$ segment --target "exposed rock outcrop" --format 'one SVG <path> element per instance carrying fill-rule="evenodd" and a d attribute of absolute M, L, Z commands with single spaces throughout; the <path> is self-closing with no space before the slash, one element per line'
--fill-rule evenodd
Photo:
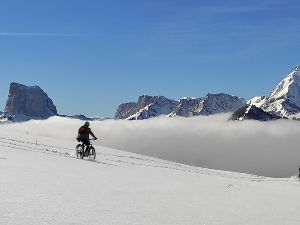
<path fill-rule="evenodd" d="M 125 119 L 129 117 L 135 113 L 136 113 L 137 109 L 137 103 L 133 102 L 127 102 L 129 103 L 124 103 L 120 105 L 119 106 L 115 115 L 115 118 L 118 119 Z"/>
<path fill-rule="evenodd" d="M 234 113 L 231 118 L 233 120 L 239 121 L 251 119 L 253 120 L 266 121 L 280 119 L 281 117 L 274 114 L 269 113 L 259 108 L 254 105 L 250 105 L 241 108 Z"/>
<path fill-rule="evenodd" d="M 56 106 L 54 105 L 52 101 L 47 95 L 40 87 L 36 86 L 26 86 L 21 84 L 15 83 L 11 83 L 10 85 L 8 98 L 5 109 L 4 113 L 4 117 L 8 118 L 15 121 L 20 121 L 32 119 L 46 119 L 57 114 Z"/>

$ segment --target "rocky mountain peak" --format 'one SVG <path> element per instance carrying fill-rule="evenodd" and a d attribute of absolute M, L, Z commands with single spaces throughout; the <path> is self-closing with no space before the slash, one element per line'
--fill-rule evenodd
<path fill-rule="evenodd" d="M 58 114 L 55 106 L 52 101 L 47 95 L 40 87 L 36 86 L 25 86 L 25 85 L 13 82 L 10 85 L 8 98 L 5 109 L 4 114 L 5 117 L 11 118 L 14 120 L 42 119 L 45 119 Z"/>
<path fill-rule="evenodd" d="M 272 91 L 269 96 L 265 97 L 256 97 L 248 101 L 248 104 L 254 105 L 260 108 L 266 112 L 277 115 L 281 117 L 289 117 L 295 114 L 300 112 L 300 66 L 296 66 L 293 71 L 286 76 Z"/>

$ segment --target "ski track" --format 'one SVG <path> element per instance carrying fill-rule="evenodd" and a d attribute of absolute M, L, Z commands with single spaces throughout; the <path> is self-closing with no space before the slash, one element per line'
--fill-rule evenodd
<path fill-rule="evenodd" d="M 265 177 L 256 175 L 239 173 L 235 172 L 228 172 L 228 173 L 210 169 L 198 167 L 195 167 L 179 163 L 153 158 L 148 156 L 140 155 L 135 156 L 134 157 L 135 153 L 129 153 L 132 155 L 120 155 L 105 153 L 101 153 L 98 149 L 97 155 L 101 160 L 98 159 L 94 160 L 85 160 L 83 161 L 97 163 L 110 166 L 115 166 L 120 167 L 125 165 L 138 166 L 150 167 L 155 168 L 160 168 L 203 175 L 211 175 L 235 179 L 244 179 L 255 182 L 278 182 L 298 181 L 298 179 L 296 178 L 277 178 Z M 20 140 L 4 137 L 0 137 L 0 146 L 9 148 L 15 150 L 29 151 L 34 152 L 53 155 L 81 160 L 74 156 L 75 149 L 73 149 L 62 146 L 49 145 Z M 1 160 L 8 158 L 0 158 Z M 63 149 L 66 152 L 62 152 Z M 70 153 L 66 151 L 72 151 Z M 299 183 L 297 182 L 297 186 Z"/>

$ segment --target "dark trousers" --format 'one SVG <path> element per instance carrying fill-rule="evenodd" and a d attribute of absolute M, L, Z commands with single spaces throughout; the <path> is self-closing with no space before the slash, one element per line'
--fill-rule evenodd
<path fill-rule="evenodd" d="M 77 138 L 78 141 L 83 143 L 86 147 L 85 152 L 86 154 L 88 152 L 90 144 L 90 141 L 88 139 L 82 138 Z"/>

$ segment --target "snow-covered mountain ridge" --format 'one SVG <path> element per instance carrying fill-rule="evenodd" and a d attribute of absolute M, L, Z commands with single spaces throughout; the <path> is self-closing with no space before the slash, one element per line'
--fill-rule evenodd
<path fill-rule="evenodd" d="M 184 97 L 177 101 L 161 96 L 150 96 L 146 95 L 140 96 L 136 102 L 132 102 L 120 104 L 115 115 L 115 119 L 140 120 L 162 116 L 174 117 L 175 116 L 189 117 L 196 116 L 206 116 L 221 113 L 234 113 L 233 117 L 237 120 L 251 119 L 264 120 L 283 118 L 294 118 L 299 120 L 300 116 L 300 66 L 296 66 L 293 71 L 284 78 L 271 92 L 268 96 L 257 96 L 247 101 L 242 98 L 226 94 L 208 94 L 204 97 Z M 10 83 L 9 93 L 4 113 L 0 113 L 0 122 L 9 120 L 16 121 L 26 121 L 32 119 L 46 119 L 52 116 L 58 115 L 56 108 L 52 101 L 40 87 L 36 86 L 31 87 L 16 83 Z M 61 115 L 63 117 L 67 117 L 85 120 L 101 120 L 106 119 L 101 117 L 93 118 L 78 114 L 73 116 Z M 252 110 L 243 110 L 246 105 L 258 107 L 248 108 Z M 250 114 L 252 115 L 243 115 L 242 112 Z M 240 117 L 236 117 L 238 114 Z"/>
<path fill-rule="evenodd" d="M 255 98 L 248 100 L 248 104 L 257 106 L 263 110 L 270 113 L 275 114 L 281 117 L 292 117 L 296 114 L 300 112 L 300 66 L 296 66 L 293 71 L 284 78 L 271 92 L 268 96 L 255 97 Z"/>
<path fill-rule="evenodd" d="M 116 113 L 115 118 L 118 119 L 139 120 L 146 119 L 163 115 L 166 116 L 179 116 L 188 117 L 202 115 L 211 115 L 221 113 L 233 112 L 238 109 L 246 105 L 246 101 L 244 99 L 234 96 L 226 94 L 220 93 L 222 94 L 209 94 L 203 98 L 197 97 L 184 97 L 177 101 L 169 99 L 163 96 L 148 96 L 146 95 L 140 96 L 137 102 L 124 103 L 119 106 Z"/>
<path fill-rule="evenodd" d="M 140 96 L 137 102 L 124 103 L 119 106 L 116 113 L 115 118 L 118 119 L 141 120 L 164 115 L 169 117 L 176 116 L 180 116 L 187 117 L 203 115 L 213 115 L 219 113 L 225 113 L 230 112 L 234 113 L 232 117 L 233 119 L 238 120 L 250 119 L 267 121 L 268 120 L 274 120 L 282 118 L 300 118 L 300 66 L 296 66 L 293 71 L 284 78 L 272 91 L 268 96 L 258 96 L 251 99 L 246 102 L 244 99 L 234 96 L 226 94 L 209 94 L 204 97 L 184 97 L 178 101 L 171 100 L 161 96 Z"/>

